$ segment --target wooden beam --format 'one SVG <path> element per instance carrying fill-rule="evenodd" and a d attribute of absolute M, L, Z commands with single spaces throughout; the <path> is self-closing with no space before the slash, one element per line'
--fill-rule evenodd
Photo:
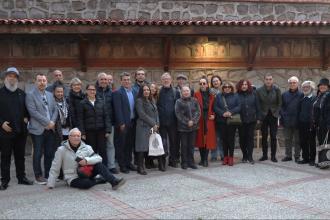
<path fill-rule="evenodd" d="M 249 39 L 248 42 L 248 51 L 247 66 L 247 70 L 250 71 L 252 70 L 254 66 L 257 53 L 258 50 L 260 45 L 260 41 L 261 41 L 259 37 L 257 38 Z"/>
<path fill-rule="evenodd" d="M 165 72 L 169 71 L 170 54 L 171 52 L 171 39 L 172 38 L 168 37 L 164 39 L 163 40 L 163 68 Z"/>
<path fill-rule="evenodd" d="M 329 62 L 330 52 L 329 45 L 330 47 L 328 39 L 324 38 L 323 40 L 322 38 L 321 51 L 321 56 L 322 70 L 327 70 L 329 66 Z"/>
<path fill-rule="evenodd" d="M 87 72 L 87 59 L 88 47 L 88 43 L 89 43 L 87 39 L 82 36 L 80 36 L 79 43 L 79 55 L 80 67 L 81 71 L 86 72 Z"/>

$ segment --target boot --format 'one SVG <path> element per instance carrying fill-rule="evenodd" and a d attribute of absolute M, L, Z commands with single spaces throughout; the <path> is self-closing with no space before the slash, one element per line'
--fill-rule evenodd
<path fill-rule="evenodd" d="M 201 148 L 199 149 L 200 153 L 200 161 L 198 165 L 203 166 L 205 158 L 205 153 L 204 149 Z"/>
<path fill-rule="evenodd" d="M 205 150 L 204 155 L 204 161 L 203 165 L 204 167 L 208 167 L 208 156 L 209 150 Z"/>
<path fill-rule="evenodd" d="M 165 166 L 164 168 L 165 162 L 163 161 L 164 159 L 164 157 L 163 156 L 159 156 L 158 159 L 158 169 L 163 172 L 165 171 Z"/>
<path fill-rule="evenodd" d="M 150 169 L 155 168 L 155 165 L 152 157 L 148 156 L 146 156 L 145 161 L 145 165 L 146 169 Z"/>
<path fill-rule="evenodd" d="M 229 166 L 233 166 L 234 164 L 234 162 L 233 157 L 228 157 L 228 164 Z"/>
<path fill-rule="evenodd" d="M 137 164 L 138 162 L 138 167 L 137 172 L 142 175 L 147 175 L 147 172 L 145 171 L 144 164 L 144 153 L 142 152 L 137 153 L 138 155 L 138 159 Z"/>
<path fill-rule="evenodd" d="M 225 156 L 223 160 L 223 164 L 222 162 L 223 165 L 228 165 L 228 161 L 229 157 L 227 156 Z"/>

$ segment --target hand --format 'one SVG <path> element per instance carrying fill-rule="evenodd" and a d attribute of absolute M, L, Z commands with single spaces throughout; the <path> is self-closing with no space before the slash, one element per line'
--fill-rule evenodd
<path fill-rule="evenodd" d="M 84 140 L 86 140 L 86 135 L 82 135 L 81 138 Z"/>
<path fill-rule="evenodd" d="M 193 121 L 189 120 L 191 121 L 188 121 L 188 127 L 192 127 L 193 125 Z"/>
<path fill-rule="evenodd" d="M 28 123 L 28 118 L 25 117 L 24 119 L 24 123 Z"/>
<path fill-rule="evenodd" d="M 120 130 L 122 133 L 125 129 L 125 124 L 121 125 L 120 126 Z"/>
<path fill-rule="evenodd" d="M 152 128 L 154 132 L 157 132 L 158 130 L 158 126 L 156 125 L 154 126 L 152 127 L 154 128 Z"/>
<path fill-rule="evenodd" d="M 84 166 L 88 164 L 87 163 L 86 159 L 84 159 L 80 161 L 79 164 L 80 166 Z"/>
<path fill-rule="evenodd" d="M 55 127 L 55 126 L 54 122 L 50 121 L 46 128 L 44 129 L 49 130 L 56 128 Z"/>
<path fill-rule="evenodd" d="M 107 139 L 110 135 L 110 133 L 106 133 L 105 136 Z"/>
<path fill-rule="evenodd" d="M 215 115 L 210 115 L 209 118 L 209 120 L 214 120 L 215 119 Z"/>
<path fill-rule="evenodd" d="M 12 132 L 12 128 L 9 126 L 10 122 L 6 121 L 2 124 L 2 128 L 7 132 Z"/>

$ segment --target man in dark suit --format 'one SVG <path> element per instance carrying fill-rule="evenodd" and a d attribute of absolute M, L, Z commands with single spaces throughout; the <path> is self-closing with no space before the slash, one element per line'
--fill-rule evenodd
<path fill-rule="evenodd" d="M 0 190 L 6 190 L 10 179 L 10 168 L 12 151 L 14 155 L 16 170 L 16 175 L 18 180 L 18 184 L 31 185 L 34 183 L 27 179 L 25 173 L 25 147 L 27 135 L 27 131 L 26 127 L 28 120 L 28 115 L 25 104 L 25 92 L 17 87 L 18 83 L 19 73 L 15 67 L 11 67 L 4 73 L 5 77 L 4 82 L 5 85 L 0 89 L 0 136 L 1 158 L 1 181 Z"/>
<path fill-rule="evenodd" d="M 129 170 L 136 171 L 136 166 L 132 164 L 132 154 L 134 149 L 135 139 L 135 114 L 134 110 L 135 100 L 137 94 L 133 91 L 131 87 L 131 83 L 130 74 L 124 71 L 120 76 L 121 83 L 121 87 L 113 93 L 113 103 L 115 119 L 115 144 L 116 158 L 118 162 L 121 172 L 125 173 L 129 173 Z"/>

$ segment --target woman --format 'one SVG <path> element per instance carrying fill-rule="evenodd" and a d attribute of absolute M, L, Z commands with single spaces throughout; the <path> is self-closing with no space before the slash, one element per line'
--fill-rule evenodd
<path fill-rule="evenodd" d="M 80 102 L 85 98 L 85 94 L 82 91 L 82 83 L 79 78 L 73 78 L 70 83 L 70 87 L 71 87 L 69 94 L 69 103 L 70 109 L 69 107 L 70 112 L 69 114 L 71 119 L 72 127 L 77 127 L 78 125 L 77 112 L 79 108 Z"/>
<path fill-rule="evenodd" d="M 106 137 L 110 135 L 111 131 L 111 122 L 109 112 L 105 108 L 104 102 L 102 100 L 96 99 L 96 88 L 94 84 L 87 84 L 86 91 L 87 95 L 85 99 L 80 102 L 80 107 L 78 110 L 78 127 L 82 134 L 82 139 L 84 139 L 88 145 L 92 146 L 94 151 L 99 154 L 103 158 L 102 163 L 107 166 L 106 141 Z"/>
<path fill-rule="evenodd" d="M 238 96 L 240 101 L 241 110 L 240 112 L 242 123 L 239 127 L 239 132 L 240 146 L 243 154 L 242 163 L 246 163 L 248 160 L 250 164 L 254 164 L 253 155 L 254 142 L 255 128 L 259 118 L 259 104 L 257 100 L 257 97 L 249 80 L 240 80 L 236 86 L 238 92 Z"/>
<path fill-rule="evenodd" d="M 156 103 L 157 103 L 159 95 L 159 87 L 156 83 L 152 82 L 151 84 L 150 82 L 150 89 L 152 98 L 155 104 Z"/>
<path fill-rule="evenodd" d="M 177 128 L 179 132 L 180 139 L 181 145 L 181 168 L 186 169 L 189 167 L 193 169 L 198 169 L 194 162 L 193 149 L 196 138 L 196 133 L 199 127 L 200 111 L 199 105 L 196 99 L 191 96 L 191 91 L 188 85 L 183 86 L 181 91 L 182 93 L 182 97 L 176 101 L 175 108 L 175 112 L 177 119 Z"/>
<path fill-rule="evenodd" d="M 210 93 L 208 85 L 208 81 L 206 77 L 202 77 L 199 82 L 200 86 L 200 90 L 194 95 L 198 102 L 201 112 L 201 116 L 199 122 L 199 128 L 197 134 L 195 146 L 199 148 L 201 160 L 199 164 L 200 165 L 208 168 L 208 158 L 209 150 L 215 149 L 216 145 L 215 117 L 215 112 L 214 114 L 213 108 L 215 97 Z"/>
<path fill-rule="evenodd" d="M 233 83 L 229 82 L 225 82 L 222 87 L 222 93 L 216 97 L 216 102 L 214 106 L 214 111 L 216 114 L 216 121 L 218 125 L 217 129 L 219 129 L 221 133 L 222 140 L 224 152 L 224 156 L 223 165 L 233 166 L 234 162 L 233 159 L 235 139 L 235 135 L 238 125 L 227 124 L 227 120 L 236 114 L 240 114 L 240 104 L 239 99 L 236 93 L 235 94 L 235 89 Z"/>
<path fill-rule="evenodd" d="M 211 161 L 217 161 L 217 158 L 219 154 L 221 160 L 223 160 L 224 155 L 223 154 L 223 150 L 221 136 L 220 130 L 216 128 L 217 144 L 217 145 L 216 149 L 212 150 L 211 153 Z M 216 75 L 213 75 L 211 78 L 211 84 L 210 93 L 214 95 L 215 97 L 219 94 L 221 93 L 221 89 L 222 81 L 221 77 Z M 216 125 L 217 127 L 217 124 Z"/>
<path fill-rule="evenodd" d="M 143 85 L 140 89 L 137 98 L 135 106 L 138 117 L 136 127 L 135 153 L 137 153 L 138 161 L 138 167 L 137 172 L 142 175 L 146 175 L 147 173 L 144 168 L 144 158 L 148 152 L 149 146 L 149 142 L 150 132 L 152 128 L 157 133 L 159 126 L 159 120 L 157 107 L 155 103 L 152 98 L 150 88 L 148 85 Z M 158 158 L 159 170 L 165 171 L 163 165 L 164 163 L 160 160 L 164 157 L 160 156 Z"/>

